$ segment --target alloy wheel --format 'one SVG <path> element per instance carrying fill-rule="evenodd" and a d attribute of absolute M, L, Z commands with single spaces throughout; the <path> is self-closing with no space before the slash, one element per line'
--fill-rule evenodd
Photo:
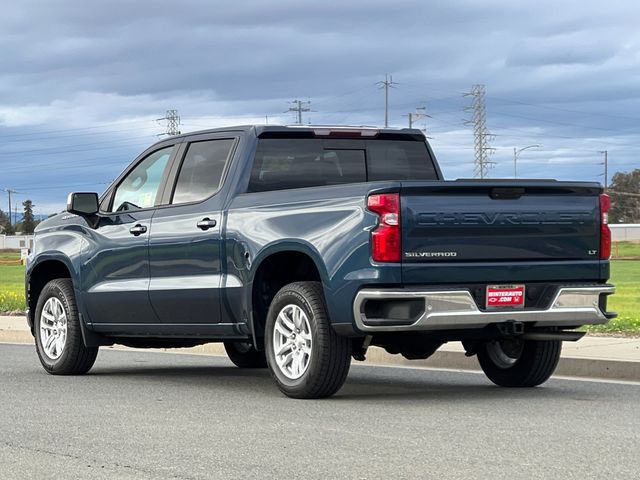
<path fill-rule="evenodd" d="M 50 297 L 44 304 L 40 317 L 40 340 L 43 350 L 48 357 L 53 360 L 57 359 L 62 355 L 66 343 L 67 331 L 67 317 L 62 302 L 56 297 Z"/>
<path fill-rule="evenodd" d="M 307 315 L 302 308 L 294 304 L 289 304 L 281 309 L 276 319 L 273 334 L 274 355 L 279 370 L 288 378 L 292 380 L 300 378 L 307 371 L 311 359 L 312 345 L 312 340 L 310 324 Z"/>

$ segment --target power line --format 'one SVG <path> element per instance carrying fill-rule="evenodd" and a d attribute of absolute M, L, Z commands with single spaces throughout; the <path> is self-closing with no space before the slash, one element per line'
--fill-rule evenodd
<path fill-rule="evenodd" d="M 552 120 L 526 116 L 524 115 L 511 114 L 502 112 L 498 112 L 499 115 L 510 117 L 530 120 L 534 120 L 540 122 L 556 125 L 564 126 L 577 127 L 584 129 L 598 130 L 610 132 L 621 133 L 634 133 L 627 130 L 614 129 L 602 127 L 584 125 L 567 122 L 560 122 Z"/>
<path fill-rule="evenodd" d="M 12 140 L 7 140 L 3 143 L 11 144 L 9 143 L 31 142 L 45 140 L 56 140 L 64 138 L 89 137 L 126 132 L 126 133 L 134 131 L 149 130 L 149 127 L 138 127 L 134 128 L 129 128 L 114 130 L 104 130 L 97 132 L 91 132 L 62 135 L 38 136 L 36 139 L 32 138 L 19 138 Z M 5 137 L 0 137 L 3 141 Z"/>
<path fill-rule="evenodd" d="M 148 145 L 148 142 L 143 143 L 139 140 L 130 140 L 125 142 L 115 142 L 118 144 L 109 143 L 105 146 L 99 146 L 95 148 L 70 148 L 63 150 L 55 150 L 55 147 L 46 149 L 34 150 L 27 150 L 19 152 L 0 152 L 0 156 L 5 157 L 15 156 L 16 154 L 45 153 L 52 155 L 57 155 L 65 153 L 76 153 L 91 152 L 99 150 L 108 150 L 122 148 L 122 149 L 137 146 Z M 94 144 L 87 144 L 90 145 L 102 145 L 99 143 Z M 44 163 L 41 165 L 47 165 L 51 162 Z"/>
<path fill-rule="evenodd" d="M 140 143 L 140 140 L 145 139 L 154 138 L 149 135 L 143 135 L 141 136 L 136 136 L 124 138 L 117 140 L 104 140 L 96 142 L 77 144 L 72 144 L 44 147 L 35 149 L 23 150 L 16 149 L 9 151 L 0 152 L 0 157 L 4 156 L 8 156 L 12 157 L 18 155 L 37 153 L 66 153 L 69 151 L 78 151 L 76 150 L 66 150 L 69 149 L 76 149 L 80 147 L 91 147 L 105 145 L 130 144 L 131 142 Z"/>
<path fill-rule="evenodd" d="M 17 134 L 1 135 L 0 139 L 4 139 L 17 137 L 30 136 L 38 136 L 43 134 L 68 132 L 89 130 L 94 129 L 98 129 L 112 126 L 116 125 L 132 123 L 137 123 L 143 121 L 150 121 L 148 120 L 141 120 L 138 119 L 134 120 L 130 120 L 118 122 L 113 122 L 105 124 L 97 125 L 86 127 L 80 127 L 65 129 L 48 130 L 42 131 L 33 132 Z"/>
<path fill-rule="evenodd" d="M 379 85 L 379 88 L 384 88 L 385 94 L 385 121 L 384 125 L 386 129 L 389 125 L 388 119 L 389 101 L 389 88 L 395 88 L 394 85 L 397 85 L 397 82 L 393 82 L 392 75 L 385 74 L 385 80 L 376 83 Z"/>
<path fill-rule="evenodd" d="M 372 85 L 366 85 L 368 86 L 358 88 L 341 94 L 329 96 L 327 97 L 321 97 L 320 104 L 321 105 L 325 105 L 328 101 L 333 100 L 346 96 L 350 96 L 356 93 L 359 93 L 372 87 L 370 86 Z M 318 106 L 318 102 L 316 100 L 315 104 L 316 108 Z"/>
<path fill-rule="evenodd" d="M 36 191 L 56 189 L 61 188 L 84 187 L 84 186 L 107 185 L 112 182 L 94 182 L 92 183 L 72 184 L 41 187 L 37 186 L 33 187 L 22 187 L 22 191 L 23 190 L 30 192 Z"/>
<path fill-rule="evenodd" d="M 635 117 L 622 115 L 610 114 L 599 112 L 590 112 L 579 110 L 569 109 L 546 104 L 539 104 L 531 103 L 499 97 L 492 96 L 490 98 L 499 100 L 504 102 L 535 107 L 536 108 L 547 109 L 551 109 L 555 110 L 581 114 L 601 117 L 604 116 L 608 117 L 635 120 L 640 120 L 640 117 Z"/>
<path fill-rule="evenodd" d="M 486 178 L 489 168 L 495 163 L 489 161 L 487 157 L 495 151 L 489 145 L 489 140 L 492 136 L 486 126 L 485 85 L 476 84 L 472 86 L 471 91 L 462 95 L 472 97 L 472 105 L 464 110 L 468 111 L 472 111 L 472 119 L 464 123 L 472 124 L 474 128 L 474 138 L 475 160 L 474 177 Z"/>
<path fill-rule="evenodd" d="M 56 163 L 55 171 L 70 169 L 77 169 L 80 167 L 84 168 L 91 167 L 106 167 L 118 165 L 122 166 L 131 163 L 133 157 L 124 159 L 121 157 L 108 156 L 106 157 L 92 157 L 88 160 L 81 158 L 70 161 Z M 18 173 L 28 171 L 32 171 L 36 168 L 45 166 L 48 164 L 38 164 L 34 165 L 30 164 L 28 165 L 21 165 L 17 167 L 9 167 L 9 173 Z M 105 162 L 105 159 L 116 161 Z"/>

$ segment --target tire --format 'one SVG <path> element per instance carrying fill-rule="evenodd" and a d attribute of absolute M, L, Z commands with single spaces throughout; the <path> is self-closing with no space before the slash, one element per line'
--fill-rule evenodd
<path fill-rule="evenodd" d="M 254 346 L 249 343 L 241 342 L 225 342 L 224 345 L 226 352 L 230 360 L 239 368 L 267 368 L 267 363 L 265 353 L 266 352 L 257 350 Z"/>
<path fill-rule="evenodd" d="M 286 285 L 273 298 L 267 316 L 265 335 L 266 356 L 270 371 L 279 389 L 286 395 L 293 398 L 326 398 L 337 392 L 345 381 L 350 367 L 351 357 L 351 343 L 348 338 L 337 335 L 330 325 L 321 284 L 317 282 L 299 282 Z M 276 349 L 281 349 L 280 355 L 276 355 Z M 284 334 L 291 333 L 294 338 Z M 285 343 L 289 343 L 288 351 Z M 287 357 L 292 360 L 287 363 Z"/>
<path fill-rule="evenodd" d="M 506 339 L 487 342 L 482 345 L 477 354 L 481 368 L 489 379 L 497 385 L 505 387 L 535 387 L 547 381 L 555 370 L 559 361 L 562 345 L 561 341 L 530 341 L 514 339 Z"/>
<path fill-rule="evenodd" d="M 53 280 L 46 284 L 42 290 L 38 299 L 34 319 L 34 329 L 36 349 L 39 358 L 42 365 L 47 372 L 54 375 L 77 375 L 87 373 L 94 365 L 98 352 L 98 347 L 86 347 L 83 341 L 79 315 L 77 308 L 73 286 L 71 280 L 67 278 Z"/>

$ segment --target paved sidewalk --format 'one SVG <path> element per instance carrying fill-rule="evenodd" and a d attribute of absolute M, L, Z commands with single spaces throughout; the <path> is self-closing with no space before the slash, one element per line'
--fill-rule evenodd
<path fill-rule="evenodd" d="M 592 359 L 640 362 L 640 338 L 627 338 L 603 336 L 591 336 L 587 335 L 577 342 L 563 342 L 562 357 L 571 358 Z M 460 342 L 451 342 L 442 346 L 440 350 L 447 351 L 465 352 Z"/>
<path fill-rule="evenodd" d="M 567 342 L 563 344 L 562 358 L 556 374 L 561 375 L 600 378 L 613 378 L 640 381 L 640 338 L 628 338 L 597 336 L 587 336 L 577 342 Z M 464 349 L 458 341 L 446 344 L 428 360 L 407 360 L 399 355 L 391 355 L 378 348 L 370 348 L 366 358 L 368 363 L 387 365 L 398 365 L 416 367 L 431 367 L 461 369 L 478 369 L 477 360 L 464 356 Z M 0 316 L 0 342 L 23 343 L 32 343 L 33 339 L 28 329 L 25 316 Z M 221 344 L 208 344 L 190 349 L 180 349 L 185 352 L 221 355 L 225 353 Z"/>

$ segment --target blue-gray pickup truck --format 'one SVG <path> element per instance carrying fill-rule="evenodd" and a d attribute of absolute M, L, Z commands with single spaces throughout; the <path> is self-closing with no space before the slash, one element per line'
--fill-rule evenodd
<path fill-rule="evenodd" d="M 609 279 L 610 233 L 606 220 L 610 202 L 598 183 L 539 180 L 445 180 L 428 143 L 420 130 L 317 126 L 241 126 L 191 133 L 168 138 L 148 148 L 102 193 L 70 193 L 66 211 L 38 225 L 26 272 L 28 319 L 42 366 L 51 374 L 84 374 L 92 368 L 100 346 L 116 343 L 136 347 L 189 347 L 210 342 L 223 342 L 232 363 L 243 368 L 268 367 L 280 391 L 293 398 L 326 398 L 341 389 L 353 358 L 362 361 L 371 345 L 410 359 L 426 359 L 447 341 L 461 341 L 468 355 L 477 355 L 481 368 L 495 385 L 530 388 L 546 381 L 558 365 L 562 342 L 580 339 L 579 326 L 605 323 L 616 315 L 607 311 L 607 296 L 615 291 Z"/>

